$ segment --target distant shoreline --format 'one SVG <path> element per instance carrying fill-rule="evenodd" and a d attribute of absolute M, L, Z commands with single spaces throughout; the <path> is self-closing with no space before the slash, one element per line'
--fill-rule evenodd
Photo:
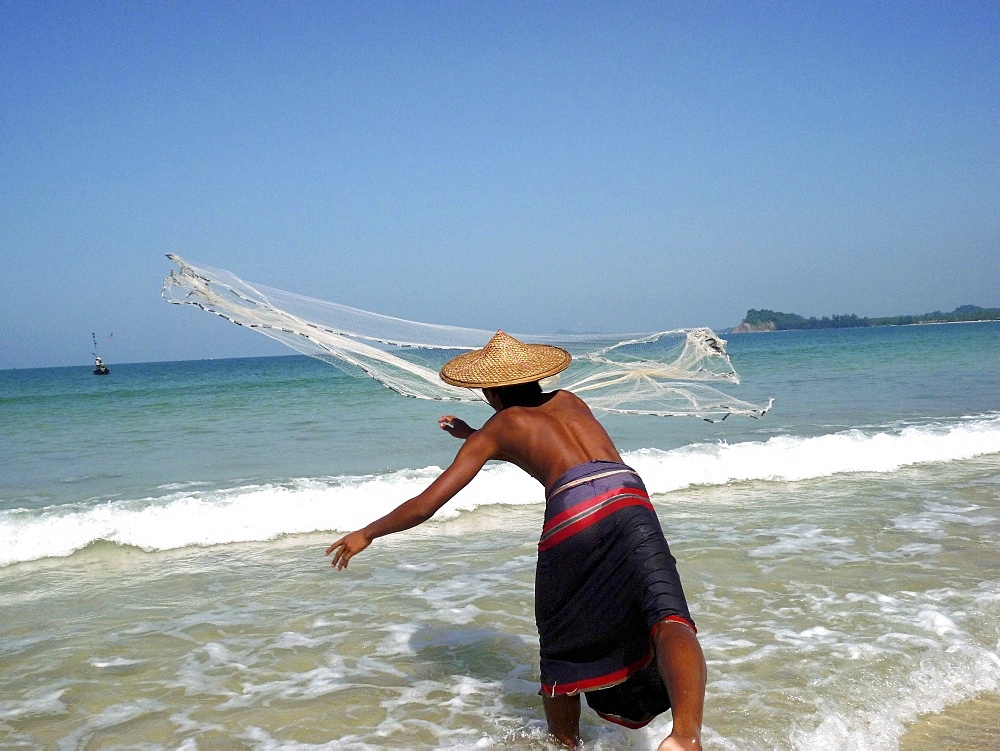
<path fill-rule="evenodd" d="M 977 319 L 975 320 L 941 321 L 929 321 L 908 323 L 890 324 L 874 324 L 865 326 L 847 327 L 829 327 L 830 329 L 859 328 L 869 328 L 915 326 L 948 325 L 955 324 L 1000 323 L 1000 319 Z M 743 324 L 739 326 L 728 329 L 728 333 L 777 333 L 788 331 L 817 330 L 818 329 L 798 328 L 785 328 L 781 329 L 771 328 L 756 329 L 750 328 L 741 328 Z"/>
<path fill-rule="evenodd" d="M 966 304 L 948 313 L 937 311 L 920 315 L 912 315 L 872 318 L 859 317 L 855 314 L 837 315 L 820 318 L 806 318 L 799 315 L 763 309 L 762 310 L 750 309 L 742 322 L 731 329 L 729 333 L 763 333 L 777 331 L 858 328 L 868 328 L 884 326 L 922 325 L 956 323 L 983 323 L 1000 321 L 1000 308 L 985 308 Z"/>

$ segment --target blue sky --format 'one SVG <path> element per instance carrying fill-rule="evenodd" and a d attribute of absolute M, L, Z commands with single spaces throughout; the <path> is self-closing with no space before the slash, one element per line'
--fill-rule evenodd
<path fill-rule="evenodd" d="M 540 333 L 564 329 L 615 331 L 737 324 L 751 306 L 809 315 L 895 315 L 1000 303 L 1000 3 L 994 2 L 340 2 L 58 2 L 2 0 L 0 9 L 0 368 L 89 364 L 92 331 L 110 363 L 285 353 L 269 340 L 188 307 L 169 306 L 158 298 L 169 252 L 271 286 L 414 320 Z"/>

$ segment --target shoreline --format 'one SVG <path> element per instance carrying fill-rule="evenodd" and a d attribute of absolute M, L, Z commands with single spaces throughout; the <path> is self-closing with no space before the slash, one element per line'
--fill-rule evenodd
<path fill-rule="evenodd" d="M 938 713 L 923 715 L 910 725 L 900 740 L 900 751 L 938 751 L 942 749 L 959 749 L 974 751 L 986 751 L 1000 747 L 1000 693 L 988 693 L 946 708 Z"/>
<path fill-rule="evenodd" d="M 779 333 L 793 331 L 847 330 L 877 328 L 890 328 L 916 326 L 995 323 L 1000 323 L 998 319 L 983 319 L 981 320 L 957 321 L 928 321 L 900 324 L 883 324 L 868 326 L 848 326 L 811 328 L 807 327 L 778 329 L 777 328 L 748 326 L 744 328 L 742 323 L 737 326 L 721 332 L 731 334 L 760 333 Z"/>

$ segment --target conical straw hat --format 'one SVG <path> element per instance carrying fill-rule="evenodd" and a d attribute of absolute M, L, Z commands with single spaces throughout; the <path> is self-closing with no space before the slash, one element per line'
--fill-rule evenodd
<path fill-rule="evenodd" d="M 482 349 L 462 354 L 448 361 L 442 368 L 439 374 L 442 380 L 452 385 L 468 388 L 492 388 L 533 382 L 556 374 L 567 368 L 572 358 L 568 352 L 552 345 L 526 344 L 499 330 Z"/>

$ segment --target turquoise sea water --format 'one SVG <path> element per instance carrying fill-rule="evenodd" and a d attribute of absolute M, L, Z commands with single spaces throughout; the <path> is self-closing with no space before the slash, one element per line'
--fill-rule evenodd
<path fill-rule="evenodd" d="M 344 572 L 332 572 L 321 554 L 329 540 L 374 518 L 421 489 L 452 457 L 459 444 L 436 427 L 437 415 L 454 411 L 474 424 L 487 419 L 487 405 L 424 402 L 400 397 L 371 380 L 352 378 L 319 361 L 296 357 L 111 365 L 111 376 L 94 378 L 89 367 L 0 371 L 4 437 L 0 472 L 0 748 L 546 748 L 537 690 L 537 642 L 532 616 L 534 548 L 542 515 L 542 489 L 512 468 L 493 465 L 424 527 L 376 542 Z M 893 749 L 917 717 L 1000 689 L 1000 324 L 986 323 L 731 336 L 728 349 L 743 379 L 732 395 L 759 403 L 775 397 L 774 410 L 759 420 L 736 417 L 712 425 L 698 419 L 608 416 L 603 420 L 629 461 L 645 478 L 681 570 L 710 666 L 705 746 L 720 749 Z M 669 715 L 638 732 L 607 725 L 585 710 L 587 748 L 653 748 L 669 727 Z"/>

